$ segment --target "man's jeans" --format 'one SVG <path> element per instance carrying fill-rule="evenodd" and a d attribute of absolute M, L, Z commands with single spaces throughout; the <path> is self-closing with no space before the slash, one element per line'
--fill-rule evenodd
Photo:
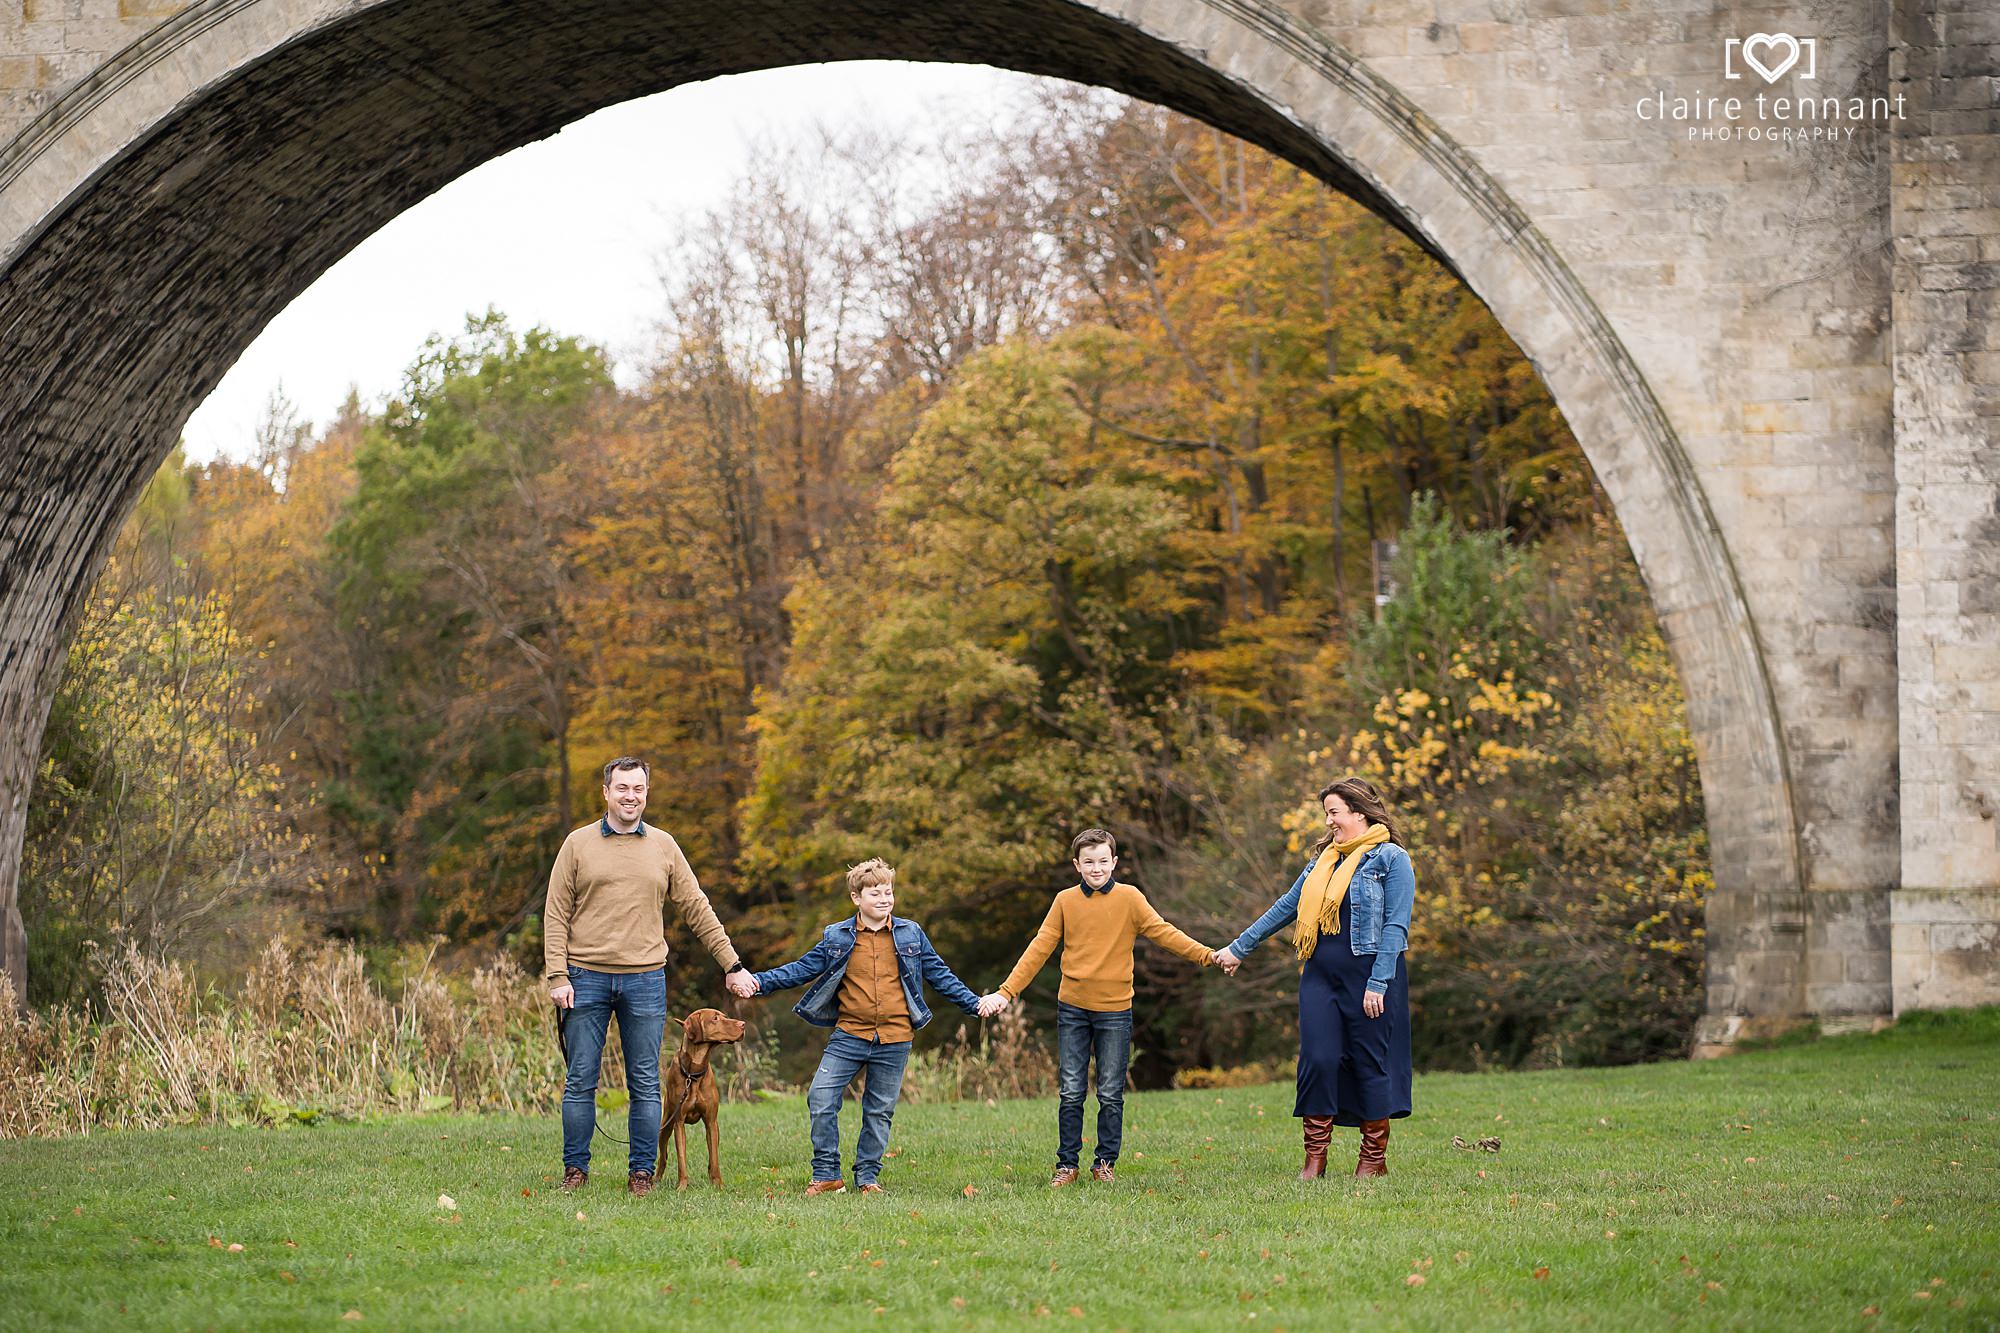
<path fill-rule="evenodd" d="M 843 1093 L 858 1071 L 868 1071 L 861 1100 L 861 1123 L 854 1160 L 854 1178 L 857 1186 L 875 1182 L 879 1172 L 912 1043 L 868 1041 L 837 1029 L 830 1037 L 807 1098 L 812 1153 L 812 1177 L 815 1182 L 841 1178 L 839 1114 Z"/>
<path fill-rule="evenodd" d="M 655 1167 L 661 1123 L 660 1049 L 667 1013 L 664 967 L 643 973 L 609 973 L 571 966 L 569 974 L 576 998 L 565 1023 L 568 1063 L 562 1106 L 564 1166 L 588 1170 L 596 1113 L 595 1099 L 610 1020 L 617 1015 L 629 1098 L 628 1115 L 629 1170 L 653 1171 Z"/>
<path fill-rule="evenodd" d="M 1094 1160 L 1115 1166 L 1122 1146 L 1123 1099 L 1131 1048 L 1132 1010 L 1109 1012 L 1092 1011 L 1057 1002 L 1057 1034 L 1059 1069 L 1059 1133 L 1058 1166 L 1074 1169 L 1079 1165 L 1083 1112 L 1089 1063 L 1094 1054 L 1097 1066 L 1098 1109 Z"/>

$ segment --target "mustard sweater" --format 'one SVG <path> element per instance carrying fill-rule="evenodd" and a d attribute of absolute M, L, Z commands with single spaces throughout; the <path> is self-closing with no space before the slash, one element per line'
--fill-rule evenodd
<path fill-rule="evenodd" d="M 1029 985 L 1059 943 L 1063 946 L 1058 1000 L 1076 1007 L 1104 1013 L 1131 1008 L 1133 998 L 1134 944 L 1141 933 L 1186 960 L 1207 966 L 1214 952 L 1165 921 L 1136 887 L 1118 882 L 1087 897 L 1079 884 L 1058 893 L 1036 935 L 999 989 L 1010 1001 Z"/>

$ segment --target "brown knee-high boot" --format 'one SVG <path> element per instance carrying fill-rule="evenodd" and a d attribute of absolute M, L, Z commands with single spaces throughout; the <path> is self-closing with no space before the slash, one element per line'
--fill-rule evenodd
<path fill-rule="evenodd" d="M 1390 1122 L 1386 1119 L 1363 1122 L 1360 1128 L 1360 1149 L 1355 1173 L 1356 1177 L 1375 1177 L 1387 1175 L 1386 1151 L 1390 1133 Z"/>
<path fill-rule="evenodd" d="M 1304 1164 L 1298 1178 L 1305 1181 L 1324 1177 L 1333 1125 L 1332 1116 L 1308 1116 L 1302 1118 L 1305 1153 Z"/>

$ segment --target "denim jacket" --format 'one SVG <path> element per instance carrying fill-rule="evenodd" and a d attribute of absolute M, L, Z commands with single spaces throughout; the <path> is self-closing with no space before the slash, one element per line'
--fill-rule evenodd
<path fill-rule="evenodd" d="M 1407 949 L 1410 923 L 1414 906 L 1415 882 L 1412 862 L 1406 850 L 1390 842 L 1370 848 L 1356 869 L 1349 886 L 1350 916 L 1349 944 L 1354 954 L 1375 956 L 1366 988 L 1382 994 L 1394 976 L 1398 956 Z M 1240 959 L 1274 934 L 1296 921 L 1303 886 L 1317 859 L 1303 869 L 1289 890 L 1229 946 L 1229 951 Z"/>
<path fill-rule="evenodd" d="M 838 1021 L 838 991 L 856 941 L 857 918 L 849 918 L 826 926 L 822 938 L 803 957 L 787 965 L 752 974 L 762 993 L 813 983 L 793 1011 L 812 1025 L 834 1028 Z M 979 997 L 943 963 L 922 929 L 912 920 L 891 916 L 891 927 L 899 968 L 899 975 L 913 1028 L 922 1028 L 933 1016 L 923 997 L 923 981 L 927 981 L 945 998 L 976 1017 Z"/>

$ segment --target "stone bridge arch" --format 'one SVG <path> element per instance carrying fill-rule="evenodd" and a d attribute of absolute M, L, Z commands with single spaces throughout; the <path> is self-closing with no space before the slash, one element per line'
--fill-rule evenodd
<path fill-rule="evenodd" d="M 359 240 L 454 177 L 598 108 L 697 79 L 793 63 L 878 57 L 979 62 L 1104 85 L 1196 115 L 1292 159 L 1387 217 L 1461 274 L 1538 366 L 1616 506 L 1662 618 L 1690 701 L 1718 880 L 1710 905 L 1709 1038 L 1756 1019 L 1866 1017 L 1891 1011 L 1889 913 L 1900 864 L 1890 390 L 1887 140 L 1778 174 L 1805 202 L 1764 201 L 1754 229 L 1731 213 L 1754 159 L 1746 148 L 1694 154 L 1632 117 L 1628 96 L 1650 72 L 1704 68 L 1731 29 L 1728 14 L 1612 19 L 1568 0 L 959 0 L 833 0 L 808 7 L 768 0 L 575 0 L 558 7 L 446 0 L 120 0 L 121 20 L 81 21 L 110 0 L 25 0 L 20 23 L 0 18 L 0 72 L 35 61 L 28 91 L 0 95 L 0 915 L 8 971 L 25 967 L 15 894 L 27 783 L 71 617 L 123 516 L 190 413 L 264 324 Z M 1879 42 L 1821 56 L 1836 75 L 1863 84 L 1881 79 Z M 1856 26 L 1871 7 L 1821 2 L 1807 12 Z"/>

